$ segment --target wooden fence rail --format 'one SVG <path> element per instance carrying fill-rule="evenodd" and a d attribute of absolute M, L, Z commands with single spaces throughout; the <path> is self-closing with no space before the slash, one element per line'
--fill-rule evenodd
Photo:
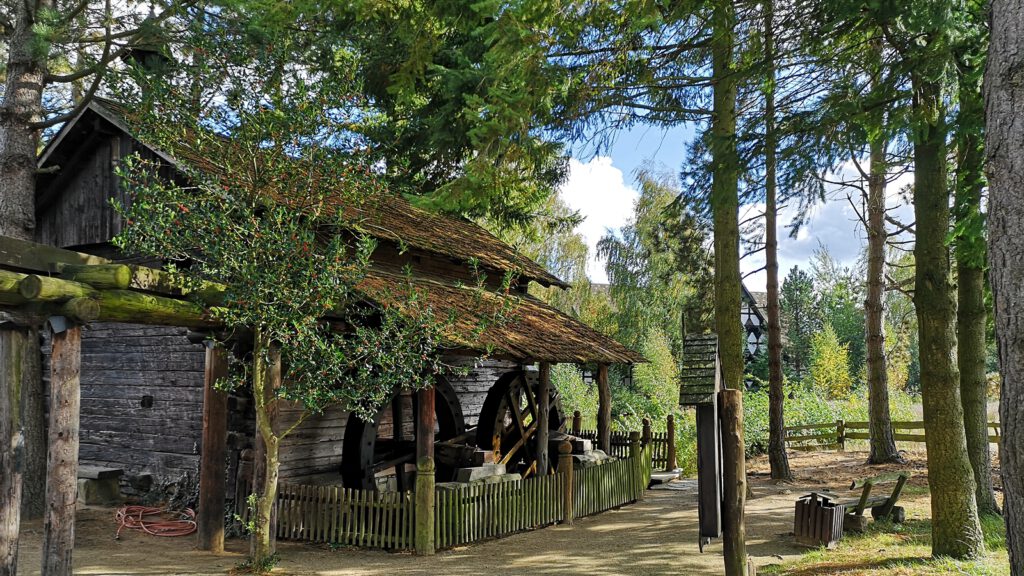
<path fill-rule="evenodd" d="M 669 436 L 667 432 L 653 432 L 649 443 L 652 447 L 651 454 L 653 469 L 661 470 L 668 466 Z M 629 432 L 612 431 L 611 436 L 611 449 L 609 455 L 621 458 L 629 457 Z M 593 441 L 596 448 L 597 438 L 597 430 L 583 429 L 573 434 L 581 438 Z"/>
<path fill-rule="evenodd" d="M 849 421 L 837 420 L 836 422 L 807 424 L 785 427 L 787 447 L 797 450 L 845 449 L 846 440 L 870 440 L 869 423 L 865 421 Z M 924 422 L 919 421 L 892 421 L 894 440 L 906 442 L 925 442 Z M 992 443 L 999 443 L 1001 431 L 1000 422 L 990 422 L 987 426 L 993 430 L 988 439 Z"/>

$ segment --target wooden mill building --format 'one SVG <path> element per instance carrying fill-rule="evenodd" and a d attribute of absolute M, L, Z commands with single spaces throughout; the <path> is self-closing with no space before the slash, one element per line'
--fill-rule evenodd
<path fill-rule="evenodd" d="M 359 223 L 379 240 L 372 271 L 360 288 L 371 301 L 387 302 L 405 267 L 412 270 L 412 281 L 437 311 L 455 310 L 465 331 L 450 333 L 448 362 L 468 367 L 467 374 L 449 377 L 437 396 L 439 435 L 451 437 L 477 423 L 491 388 L 513 373 L 532 381 L 535 363 L 596 363 L 604 375 L 600 426 L 609 429 L 610 395 L 607 391 L 607 365 L 643 361 L 638 354 L 526 293 L 529 285 L 565 287 L 563 282 L 473 222 L 416 208 L 398 196 L 359 209 Z M 122 490 L 138 494 L 196 482 L 203 450 L 204 345 L 185 328 L 98 322 L 84 327 L 82 342 L 80 463 L 124 471 Z M 118 261 L 126 261 L 110 243 L 124 225 L 109 200 L 128 201 L 114 171 L 121 159 L 134 153 L 163 160 L 168 178 L 174 175 L 180 160 L 140 143 L 121 109 L 107 102 L 93 102 L 54 136 L 40 156 L 37 195 L 37 242 Z M 357 438 L 388 437 L 391 451 L 412 435 L 413 396 L 400 394 L 370 425 L 355 423 L 352 416 L 334 408 L 307 420 L 281 445 L 282 479 L 340 474 L 346 451 L 356 450 Z M 469 263 L 476 260 L 487 278 L 500 278 L 508 271 L 517 276 L 509 296 L 516 300 L 510 320 L 475 336 L 470 329 L 475 313 L 466 283 L 472 279 Z M 228 399 L 226 469 L 229 498 L 243 452 L 253 444 L 253 414 L 249 396 L 235 393 Z M 298 417 L 299 411 L 285 408 L 280 412 L 283 426 Z M 364 467 L 383 457 L 380 444 L 376 455 L 360 454 Z"/>

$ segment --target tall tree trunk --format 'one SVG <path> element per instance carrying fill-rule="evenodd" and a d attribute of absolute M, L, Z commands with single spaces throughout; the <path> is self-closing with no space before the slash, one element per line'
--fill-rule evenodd
<path fill-rule="evenodd" d="M 744 370 L 744 339 L 742 322 L 740 317 L 741 297 L 739 266 L 738 187 L 739 161 L 736 140 L 736 105 L 738 78 L 734 62 L 734 29 L 737 22 L 732 0 L 718 0 L 713 8 L 711 45 L 714 82 L 713 111 L 710 130 L 714 170 L 711 197 L 713 217 L 715 262 L 715 321 L 723 370 L 724 385 L 728 388 L 741 389 Z M 739 462 L 724 465 L 724 518 L 736 520 L 726 522 L 723 528 L 725 572 L 727 576 L 743 576 L 747 574 L 744 516 L 746 485 L 742 428 L 725 423 L 724 428 L 736 430 L 736 434 L 723 435 L 723 443 L 739 444 L 725 447 L 725 453 L 738 454 Z M 733 413 L 742 414 L 742 395 L 737 395 Z"/>
<path fill-rule="evenodd" d="M 250 560 L 255 570 L 270 569 L 271 559 L 275 552 L 275 540 L 273 510 L 277 492 L 280 466 L 279 456 L 280 438 L 275 427 L 277 409 L 276 390 L 281 384 L 281 362 L 280 353 L 267 337 L 258 331 L 255 337 L 253 380 L 253 392 L 256 408 L 256 424 L 259 444 L 254 465 L 254 492 L 258 494 L 255 529 L 250 539 Z"/>
<path fill-rule="evenodd" d="M 764 5 L 764 28 L 765 58 L 768 75 L 764 92 L 765 100 L 765 133 L 766 239 L 765 244 L 766 258 L 769 384 L 769 440 L 768 451 L 771 478 L 775 480 L 791 480 L 792 476 L 786 452 L 785 437 L 782 344 L 779 292 L 778 266 L 776 157 L 775 100 L 774 11 L 773 0 L 765 0 Z"/>
<path fill-rule="evenodd" d="M 15 4 L 14 27 L 8 48 L 5 89 L 0 104 L 0 221 L 0 235 L 26 240 L 34 240 L 35 207 L 36 155 L 39 143 L 39 132 L 31 125 L 43 115 L 42 99 L 45 82 L 45 62 L 39 58 L 33 17 L 38 11 L 52 8 L 52 0 L 36 2 L 19 2 Z M 41 518 L 45 509 L 46 429 L 43 401 L 44 393 L 40 366 L 41 360 L 38 331 L 28 339 L 26 367 L 21 407 L 24 436 L 24 491 L 22 495 L 22 513 L 27 518 Z"/>
<path fill-rule="evenodd" d="M 995 320 L 1001 375 L 1000 418 L 1002 429 L 1000 453 L 1007 541 L 1012 575 L 1024 576 L 1024 411 L 1020 410 L 1024 403 L 1024 299 L 1020 296 L 1024 283 L 1024 235 L 1020 230 L 1024 215 L 1024 125 L 1019 111 L 1024 109 L 1024 35 L 1024 0 L 992 0 L 989 54 L 985 74 L 986 149 L 988 157 L 989 205 L 989 257 L 995 306 Z"/>
<path fill-rule="evenodd" d="M 939 76 L 933 66 L 923 66 L 912 74 L 915 121 L 914 137 L 916 242 L 914 252 L 916 264 L 914 301 L 919 325 L 922 397 L 928 459 L 928 478 L 931 491 L 932 535 L 932 551 L 934 555 L 968 558 L 979 556 L 985 549 L 977 511 L 973 473 L 968 456 L 958 370 L 956 365 L 955 302 L 950 276 L 949 250 L 946 241 L 949 231 L 949 195 L 946 178 L 946 131 Z"/>
<path fill-rule="evenodd" d="M 865 305 L 867 362 L 869 401 L 870 451 L 868 462 L 873 464 L 901 461 L 893 436 L 890 411 L 885 350 L 883 293 L 884 289 L 885 247 L 887 236 L 885 221 L 885 186 L 886 182 L 885 139 L 880 137 L 871 141 L 870 148 L 867 212 L 868 228 L 867 291 Z"/>
<path fill-rule="evenodd" d="M 0 168 L 4 176 L 0 180 L 0 235 L 29 240 L 34 238 L 35 218 L 35 190 L 36 154 L 40 135 L 31 125 L 42 116 L 42 97 L 44 85 L 45 67 L 36 55 L 35 34 L 33 30 L 35 6 L 52 2 L 38 3 L 16 2 L 16 19 L 9 47 L 5 89 L 0 106 Z"/>
<path fill-rule="evenodd" d="M 0 576 L 14 576 L 17 572 L 20 529 L 20 514 L 23 482 L 24 440 L 19 407 L 19 401 L 22 391 L 26 344 L 29 331 L 11 326 L 2 326 L 0 330 Z"/>
<path fill-rule="evenodd" d="M 982 514 L 998 514 L 998 508 L 991 479 L 991 460 L 989 442 L 986 367 L 986 319 L 984 270 L 985 262 L 984 225 L 981 209 L 981 197 L 985 185 L 983 140 L 984 106 L 980 90 L 978 69 L 962 68 L 959 77 L 959 110 L 957 126 L 957 160 L 955 215 L 958 233 L 954 248 L 956 257 L 958 300 L 957 330 L 961 401 L 963 406 L 968 452 L 975 479 L 978 510 Z"/>

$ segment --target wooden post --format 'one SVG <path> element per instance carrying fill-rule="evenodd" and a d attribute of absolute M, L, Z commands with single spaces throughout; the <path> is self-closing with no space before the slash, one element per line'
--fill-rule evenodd
<path fill-rule="evenodd" d="M 222 553 L 224 549 L 224 517 L 226 472 L 225 468 L 227 433 L 227 394 L 214 388 L 217 380 L 227 376 L 228 364 L 225 350 L 209 342 L 206 347 L 200 472 L 197 528 L 199 549 Z"/>
<path fill-rule="evenodd" d="M 0 574 L 16 575 L 20 528 L 20 514 L 22 497 L 24 454 L 25 450 L 22 423 L 20 417 L 20 400 L 22 393 L 23 371 L 25 366 L 26 332 L 19 328 L 6 325 L 0 328 Z"/>
<path fill-rule="evenodd" d="M 572 435 L 576 436 L 580 436 L 582 432 L 582 417 L 580 411 L 576 410 L 573 415 L 572 426 Z"/>
<path fill-rule="evenodd" d="M 649 419 L 646 417 L 642 419 L 642 436 L 641 441 L 642 445 L 646 447 L 651 444 L 652 438 L 652 432 L 651 423 Z"/>
<path fill-rule="evenodd" d="M 417 460 L 417 468 L 415 498 L 415 552 L 420 555 L 433 555 L 435 551 L 435 529 L 434 512 L 435 484 L 435 465 L 432 457 L 426 456 Z"/>
<path fill-rule="evenodd" d="M 425 457 L 434 458 L 434 428 L 436 416 L 435 407 L 435 388 L 431 386 L 417 391 L 417 414 L 416 454 L 418 462 Z"/>
<path fill-rule="evenodd" d="M 845 451 L 845 421 L 841 419 L 836 421 L 838 451 L 843 452 Z"/>
<path fill-rule="evenodd" d="M 564 441 L 559 444 L 559 459 L 558 470 L 563 479 L 563 523 L 572 525 L 574 520 L 574 476 L 572 452 L 572 444 L 568 441 Z"/>
<path fill-rule="evenodd" d="M 667 446 L 666 471 L 674 471 L 677 467 L 676 440 L 675 424 L 674 415 L 670 414 L 667 417 Z"/>
<path fill-rule="evenodd" d="M 599 449 L 609 454 L 611 453 L 611 393 L 608 378 L 608 364 L 601 363 L 598 367 L 598 374 L 597 381 L 599 396 L 599 403 L 597 419 L 598 445 Z"/>
<path fill-rule="evenodd" d="M 72 572 L 72 552 L 74 544 L 75 515 L 77 499 L 77 480 L 79 441 L 81 342 L 81 327 L 71 326 L 62 331 L 54 331 L 51 326 L 52 349 L 51 356 L 50 387 L 49 447 L 47 463 L 46 508 L 44 527 L 41 573 L 50 576 L 70 576 Z"/>
<path fill-rule="evenodd" d="M 540 362 L 539 369 L 539 382 L 537 390 L 537 403 L 538 407 L 536 441 L 537 476 L 544 476 L 548 474 L 550 466 L 549 453 L 548 449 L 550 425 L 549 421 L 550 403 L 549 389 L 550 385 L 550 364 L 546 362 Z"/>
<path fill-rule="evenodd" d="M 642 482 L 641 445 L 641 433 L 636 431 L 631 431 L 629 434 L 629 457 L 632 461 L 635 470 L 636 478 L 636 488 L 638 496 L 638 500 L 642 498 L 644 487 L 641 486 Z"/>
<path fill-rule="evenodd" d="M 723 551 L 727 574 L 743 574 L 747 566 L 744 513 L 746 493 L 745 456 L 744 447 L 743 428 L 742 391 L 735 389 L 725 389 L 720 392 L 721 406 L 723 464 Z"/>

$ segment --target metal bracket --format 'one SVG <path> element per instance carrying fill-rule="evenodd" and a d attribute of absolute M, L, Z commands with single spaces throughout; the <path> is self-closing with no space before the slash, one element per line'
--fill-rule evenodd
<path fill-rule="evenodd" d="M 50 316 L 46 322 L 50 329 L 55 334 L 59 334 L 68 330 L 72 326 L 65 316 Z"/>

